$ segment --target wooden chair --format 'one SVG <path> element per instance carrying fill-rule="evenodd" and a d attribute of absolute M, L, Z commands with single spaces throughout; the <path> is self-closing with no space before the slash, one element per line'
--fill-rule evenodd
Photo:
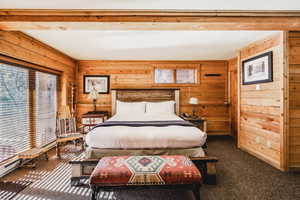
<path fill-rule="evenodd" d="M 69 110 L 68 112 L 69 109 L 65 107 L 61 108 L 57 115 L 57 123 L 56 138 L 57 136 L 56 145 L 56 153 L 59 158 L 60 156 L 60 148 L 64 143 L 68 142 L 73 141 L 76 146 L 76 141 L 81 141 L 81 146 L 83 151 L 84 147 L 84 136 L 81 132 L 77 131 L 76 125 L 76 121 L 75 117 L 70 115 Z"/>

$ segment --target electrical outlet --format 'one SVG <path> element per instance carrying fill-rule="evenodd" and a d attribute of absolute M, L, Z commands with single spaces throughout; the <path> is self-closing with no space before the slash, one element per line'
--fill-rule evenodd
<path fill-rule="evenodd" d="M 260 90 L 261 88 L 259 84 L 257 85 L 256 86 L 256 90 Z"/>
<path fill-rule="evenodd" d="M 258 136 L 257 135 L 256 139 L 255 139 L 257 144 L 259 144 L 261 141 L 260 137 Z"/>
<path fill-rule="evenodd" d="M 272 142 L 268 140 L 267 143 L 267 147 L 270 148 L 272 147 Z"/>

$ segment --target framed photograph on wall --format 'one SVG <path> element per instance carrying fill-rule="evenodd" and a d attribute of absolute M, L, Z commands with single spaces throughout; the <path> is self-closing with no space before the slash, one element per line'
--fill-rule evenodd
<path fill-rule="evenodd" d="M 254 57 L 243 61 L 242 64 L 242 71 L 243 85 L 247 85 L 261 83 L 272 82 L 273 80 L 273 55 L 272 51 L 265 53 Z"/>
<path fill-rule="evenodd" d="M 101 94 L 108 94 L 109 92 L 109 76 L 105 75 L 84 75 L 83 83 L 84 93 L 86 94 L 90 93 L 90 91 L 94 88 Z"/>

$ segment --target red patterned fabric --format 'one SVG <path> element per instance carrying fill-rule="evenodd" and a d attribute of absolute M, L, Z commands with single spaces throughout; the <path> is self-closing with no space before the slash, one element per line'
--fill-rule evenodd
<path fill-rule="evenodd" d="M 175 184 L 186 184 L 201 183 L 201 175 L 199 171 L 189 158 L 179 155 L 170 156 L 168 155 L 163 155 L 161 156 L 121 156 L 105 157 L 101 159 L 96 167 L 93 172 L 90 178 L 90 184 L 103 185 L 143 185 L 166 184 L 170 185 Z"/>

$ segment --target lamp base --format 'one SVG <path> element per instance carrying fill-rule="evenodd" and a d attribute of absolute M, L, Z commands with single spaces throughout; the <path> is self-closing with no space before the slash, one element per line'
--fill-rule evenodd
<path fill-rule="evenodd" d="M 93 112 L 96 112 L 96 99 L 93 99 L 93 109 L 94 107 Z"/>
<path fill-rule="evenodd" d="M 192 117 L 195 118 L 197 117 L 196 114 L 197 111 L 195 106 L 193 106 L 192 113 Z"/>

